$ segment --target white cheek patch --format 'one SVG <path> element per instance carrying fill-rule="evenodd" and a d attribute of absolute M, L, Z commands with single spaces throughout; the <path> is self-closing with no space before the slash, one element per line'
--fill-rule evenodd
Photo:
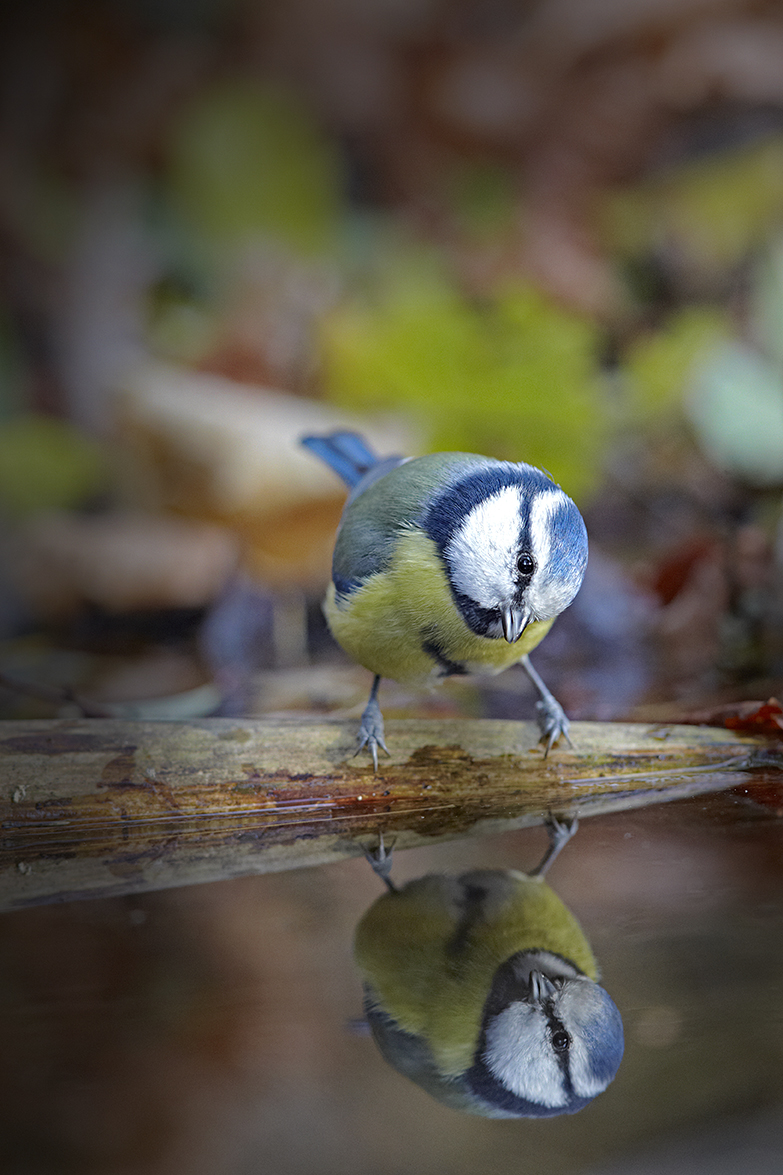
<path fill-rule="evenodd" d="M 519 488 L 509 485 L 489 497 L 472 509 L 452 538 L 445 552 L 454 586 L 461 593 L 482 607 L 492 609 L 513 596 L 515 585 L 514 571 L 521 524 L 520 515 L 521 502 Z"/>
<path fill-rule="evenodd" d="M 577 1096 L 585 1098 L 593 1098 L 607 1087 L 608 1081 L 597 1079 L 592 1072 L 588 1055 L 583 1043 L 578 1040 L 573 1042 L 570 1051 L 570 1072 L 573 1088 Z"/>
<path fill-rule="evenodd" d="M 563 1107 L 568 1101 L 561 1069 L 549 1041 L 546 1017 L 541 1010 L 520 1002 L 514 1002 L 493 1018 L 487 1028 L 484 1060 L 488 1068 L 503 1086 L 516 1095 L 530 1102 L 552 1109 Z"/>
<path fill-rule="evenodd" d="M 580 1097 L 591 1098 L 602 1092 L 613 1078 L 622 1053 L 622 1032 L 619 1014 L 604 990 L 590 980 L 579 980 L 565 984 L 558 1007 L 558 1012 L 571 1037 L 570 1058 L 570 1075 L 575 1094 Z"/>

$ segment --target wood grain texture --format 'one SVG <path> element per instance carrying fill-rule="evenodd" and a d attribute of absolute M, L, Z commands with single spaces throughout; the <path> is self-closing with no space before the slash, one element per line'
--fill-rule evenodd
<path fill-rule="evenodd" d="M 754 758 L 763 744 L 757 739 L 707 727 L 573 723 L 574 750 L 558 748 L 544 761 L 534 724 L 508 721 L 388 721 L 387 740 L 392 752 L 375 775 L 363 756 L 352 759 L 356 723 L 291 720 L 208 719 L 188 722 L 129 722 L 107 719 L 8 721 L 0 724 L 0 910 L 77 897 L 103 897 L 322 863 L 360 853 L 384 830 L 400 849 L 466 835 L 477 835 L 541 823 L 549 810 L 590 816 L 752 783 L 778 769 Z"/>

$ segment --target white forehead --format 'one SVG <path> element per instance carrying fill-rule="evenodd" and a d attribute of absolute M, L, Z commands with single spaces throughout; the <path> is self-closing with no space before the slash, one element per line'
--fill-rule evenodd
<path fill-rule="evenodd" d="M 446 549 L 452 581 L 457 590 L 485 608 L 498 607 L 498 602 L 511 596 L 514 591 L 514 563 L 520 535 L 522 497 L 518 486 L 508 486 L 499 490 L 472 508 L 452 537 Z"/>
<path fill-rule="evenodd" d="M 538 568 L 546 567 L 551 549 L 551 519 L 562 503 L 569 500 L 559 488 L 536 492 L 527 503 L 520 486 L 512 485 L 497 491 L 473 507 L 453 534 L 445 552 L 455 588 L 484 608 L 491 609 L 511 600 L 517 591 L 516 566 L 525 511 L 529 517 L 528 529 L 531 552 Z M 554 611 L 542 611 L 541 616 L 555 615 Z"/>
<path fill-rule="evenodd" d="M 563 1107 L 568 1101 L 563 1074 L 549 1040 L 546 1017 L 539 1008 L 520 1002 L 513 1002 L 490 1021 L 487 1028 L 484 1060 L 490 1070 L 502 1085 L 520 1098 L 551 1109 Z"/>

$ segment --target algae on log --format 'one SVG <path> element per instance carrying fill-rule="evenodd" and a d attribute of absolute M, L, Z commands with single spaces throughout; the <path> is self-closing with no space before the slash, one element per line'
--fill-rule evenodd
<path fill-rule="evenodd" d="M 209 719 L 186 722 L 129 722 L 111 719 L 7 721 L 0 724 L 0 910 L 77 897 L 103 897 L 322 863 L 361 853 L 384 830 L 400 848 L 541 823 L 549 811 L 590 816 L 753 783 L 779 769 L 758 753 L 764 742 L 719 729 L 638 724 L 573 723 L 574 749 L 558 747 L 544 760 L 533 723 L 489 720 L 388 721 L 387 740 L 392 752 L 375 773 L 364 757 L 352 758 L 356 723 L 291 719 Z"/>

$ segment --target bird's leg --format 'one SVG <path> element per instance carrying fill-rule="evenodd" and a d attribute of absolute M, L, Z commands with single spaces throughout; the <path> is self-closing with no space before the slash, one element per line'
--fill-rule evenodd
<path fill-rule="evenodd" d="M 560 820 L 550 812 L 547 817 L 547 829 L 550 843 L 544 856 L 536 868 L 530 871 L 530 876 L 543 876 L 547 871 L 561 850 L 575 834 L 578 828 L 578 821 L 576 817 L 566 820 Z"/>
<path fill-rule="evenodd" d="M 537 721 L 542 734 L 540 741 L 546 743 L 544 754 L 545 759 L 553 746 L 562 736 L 568 742 L 569 746 L 573 746 L 568 734 L 570 723 L 563 709 L 534 668 L 527 654 L 521 658 L 520 663 L 538 692 L 540 700 L 536 703 Z"/>
<path fill-rule="evenodd" d="M 373 870 L 381 879 L 389 889 L 394 892 L 397 888 L 390 878 L 390 874 L 392 863 L 392 852 L 391 847 L 387 852 L 382 831 L 379 835 L 379 843 L 375 850 L 364 850 L 367 859 Z"/>
<path fill-rule="evenodd" d="M 359 732 L 359 742 L 355 755 L 359 753 L 363 747 L 367 746 L 372 756 L 375 772 L 378 768 L 378 747 L 380 746 L 387 755 L 389 755 L 384 739 L 384 722 L 377 699 L 378 690 L 381 678 L 376 675 L 372 686 L 368 703 L 362 715 Z"/>

